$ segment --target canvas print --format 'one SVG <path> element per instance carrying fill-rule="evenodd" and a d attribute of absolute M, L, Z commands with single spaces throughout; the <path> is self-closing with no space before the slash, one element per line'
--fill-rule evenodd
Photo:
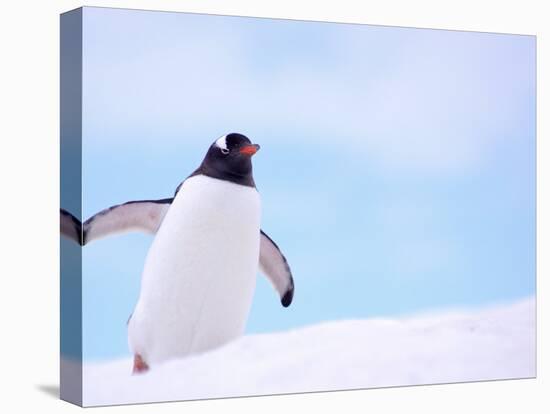
<path fill-rule="evenodd" d="M 536 377 L 535 172 L 536 40 L 534 36 L 104 8 L 86 7 L 61 14 L 61 398 L 80 405 L 95 406 Z"/>

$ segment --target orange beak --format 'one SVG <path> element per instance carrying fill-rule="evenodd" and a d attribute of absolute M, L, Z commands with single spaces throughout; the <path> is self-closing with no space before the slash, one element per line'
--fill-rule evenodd
<path fill-rule="evenodd" d="M 245 146 L 244 146 L 238 151 L 242 154 L 250 156 L 254 155 L 260 148 L 260 146 L 256 144 L 250 144 Z"/>

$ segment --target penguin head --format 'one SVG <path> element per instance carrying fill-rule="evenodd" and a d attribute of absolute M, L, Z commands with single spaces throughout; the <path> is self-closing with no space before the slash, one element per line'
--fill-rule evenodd
<path fill-rule="evenodd" d="M 254 186 L 254 182 L 252 176 L 252 163 L 251 158 L 260 148 L 260 146 L 251 142 L 246 136 L 238 133 L 230 133 L 216 140 L 210 147 L 199 169 L 202 174 L 216 178 L 230 181 L 249 186 Z"/>

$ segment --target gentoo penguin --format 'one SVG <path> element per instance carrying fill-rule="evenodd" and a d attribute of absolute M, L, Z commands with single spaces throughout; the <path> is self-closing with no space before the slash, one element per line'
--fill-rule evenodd
<path fill-rule="evenodd" d="M 277 245 L 260 227 L 260 197 L 253 179 L 251 157 L 261 148 L 242 134 L 231 133 L 216 140 L 209 148 L 200 166 L 177 187 L 174 197 L 157 200 L 132 201 L 105 209 L 90 218 L 81 225 L 80 221 L 66 211 L 61 210 L 61 234 L 82 245 L 109 235 L 130 231 L 142 231 L 156 234 L 147 255 L 142 275 L 139 298 L 128 323 L 128 341 L 134 356 L 133 373 L 146 372 L 150 366 L 169 359 L 201 352 L 223 345 L 243 334 L 252 301 L 258 267 L 269 279 L 280 296 L 282 305 L 287 308 L 293 300 L 294 284 L 289 265 Z"/>

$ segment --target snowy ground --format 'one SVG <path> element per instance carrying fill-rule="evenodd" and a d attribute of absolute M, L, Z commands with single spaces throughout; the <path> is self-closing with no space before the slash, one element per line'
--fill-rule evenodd
<path fill-rule="evenodd" d="M 99 405 L 301 392 L 484 380 L 532 377 L 536 375 L 535 352 L 535 299 L 531 298 L 517 303 L 473 311 L 449 312 L 396 319 L 349 320 L 329 322 L 286 332 L 247 336 L 212 352 L 180 360 L 175 360 L 155 367 L 146 375 L 131 376 L 131 359 L 84 364 L 84 406 Z"/>

